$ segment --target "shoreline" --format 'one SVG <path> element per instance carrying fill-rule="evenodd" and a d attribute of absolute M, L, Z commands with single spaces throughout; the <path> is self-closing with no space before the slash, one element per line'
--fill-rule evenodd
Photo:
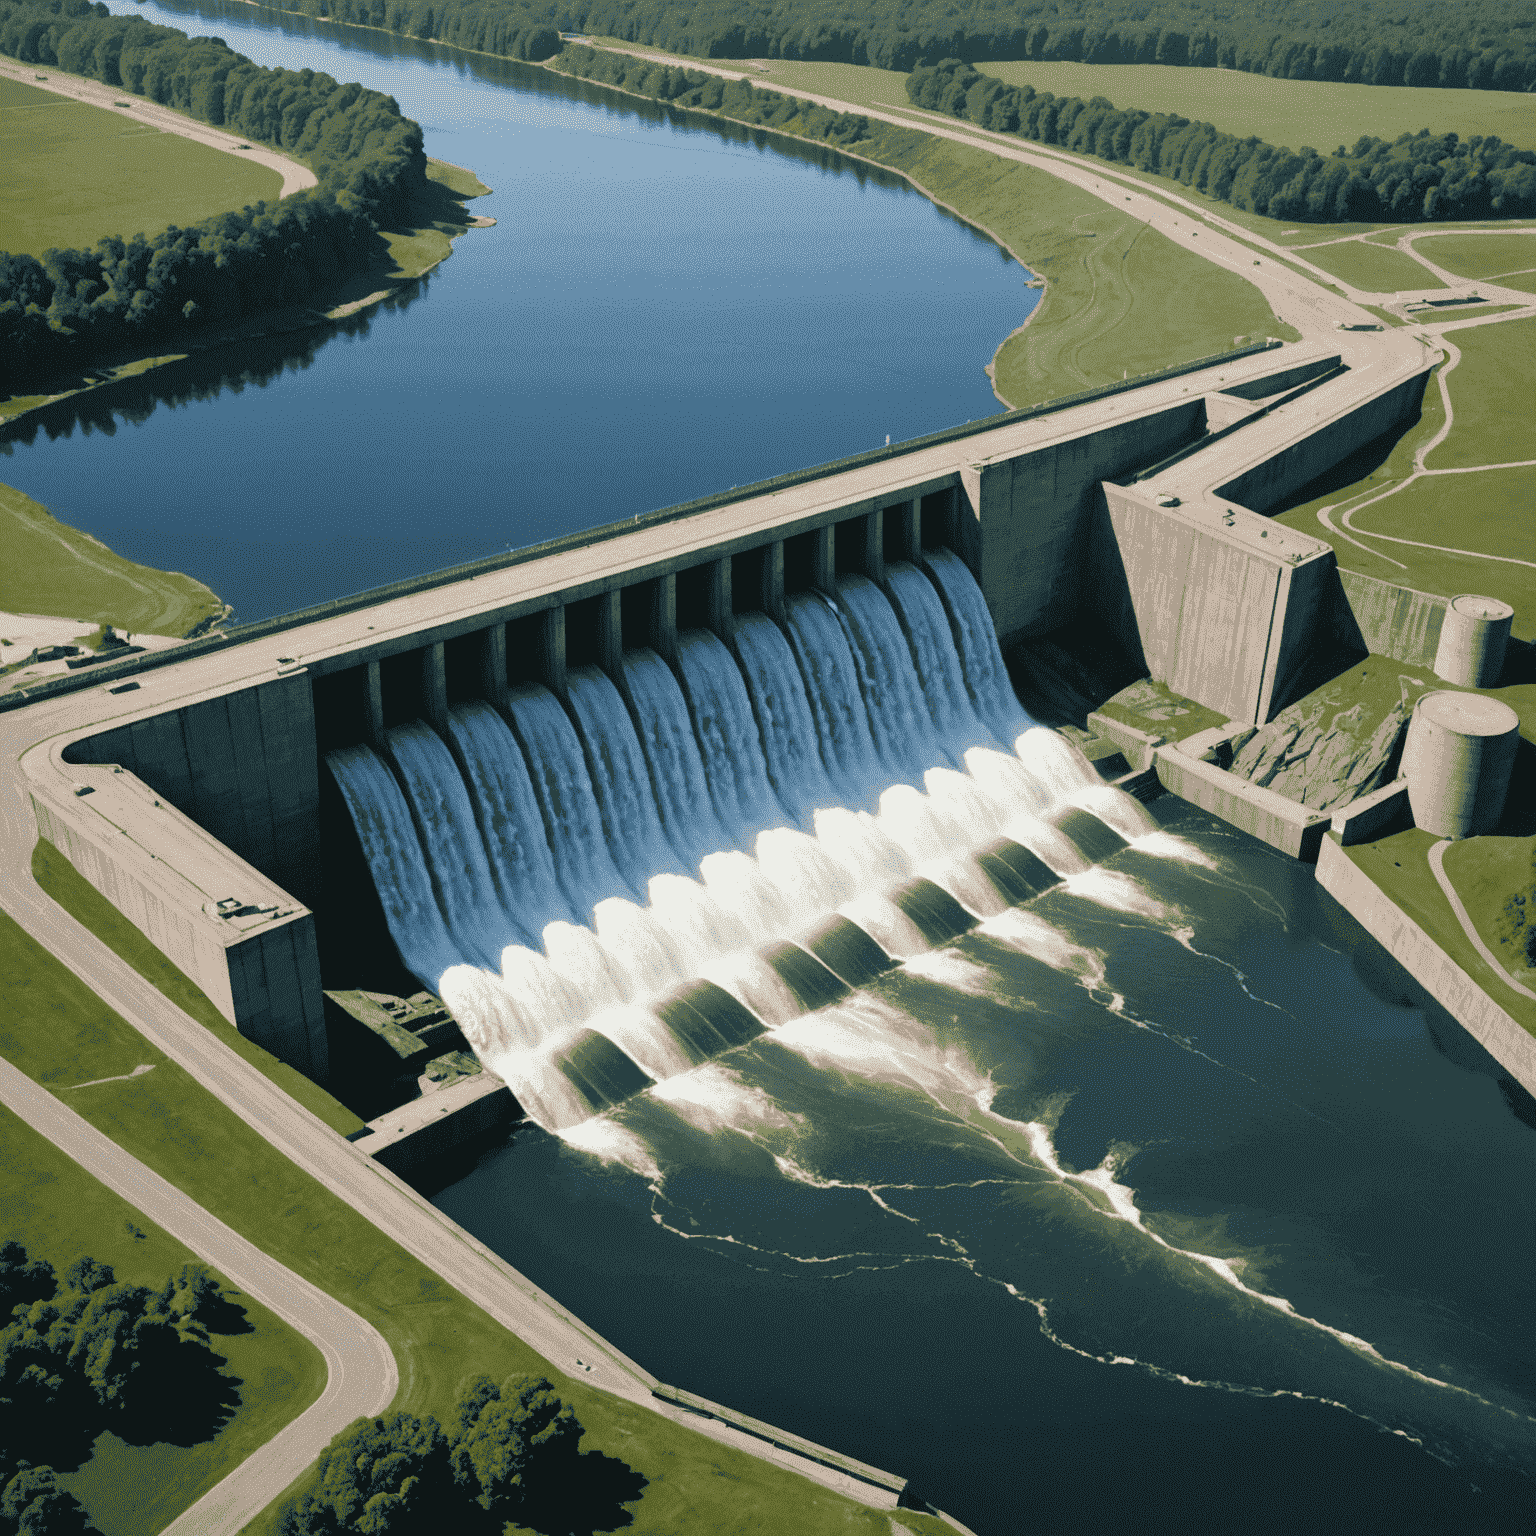
<path fill-rule="evenodd" d="M 448 237 L 450 250 L 414 271 L 358 273 L 310 296 L 310 301 L 270 310 L 223 328 L 200 332 L 176 351 L 108 355 L 102 360 L 82 364 L 75 372 L 88 380 L 79 386 L 47 395 L 14 394 L 7 399 L 33 401 L 19 410 L 6 411 L 7 398 L 0 398 L 0 441 L 12 425 L 37 412 L 89 393 L 226 346 L 301 332 L 339 323 L 394 296 L 409 284 L 423 280 L 447 260 L 457 239 L 472 229 L 493 227 L 496 220 L 468 214 L 463 229 Z M 475 177 L 470 169 L 428 156 L 428 165 L 438 164 Z M 469 200 L 442 182 L 437 183 L 451 196 Z M 370 289 L 363 297 L 347 297 L 362 285 Z"/>

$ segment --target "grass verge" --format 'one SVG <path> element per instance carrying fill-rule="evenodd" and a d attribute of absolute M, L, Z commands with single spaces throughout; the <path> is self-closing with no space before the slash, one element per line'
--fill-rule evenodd
<path fill-rule="evenodd" d="M 1484 943 L 1500 959 L 1513 979 L 1528 987 L 1536 987 L 1536 951 L 1532 947 L 1536 933 L 1536 837 L 1480 837 L 1451 844 L 1444 856 L 1443 867 Z"/>
<path fill-rule="evenodd" d="M 1444 288 L 1444 283 L 1425 267 L 1401 250 L 1357 240 L 1351 240 L 1322 246 L 1305 252 L 1306 259 L 1355 288 L 1374 293 L 1389 293 Z"/>
<path fill-rule="evenodd" d="M 0 250 L 41 257 L 48 248 L 89 248 L 104 236 L 153 233 L 172 223 L 187 226 L 227 209 L 278 198 L 283 178 L 275 170 L 116 113 L 9 79 L 0 79 L 0 134 L 7 148 L 0 160 Z"/>
<path fill-rule="evenodd" d="M 83 1502 L 103 1536 L 152 1536 L 314 1401 L 325 1385 L 327 1371 L 317 1348 L 258 1303 L 220 1281 L 245 1312 L 249 1332 L 213 1336 L 213 1348 L 226 1359 L 225 1373 L 240 1380 L 241 1407 L 217 1434 L 204 1443 L 185 1447 L 161 1443 L 144 1447 L 130 1446 L 111 1433 L 98 1438 L 91 1461 L 60 1479 Z M 84 1253 L 110 1264 L 119 1280 L 156 1288 L 195 1256 L 11 1112 L 0 1110 L 0 1198 L 5 1210 L 2 1236 L 22 1242 L 32 1256 L 45 1258 L 59 1271 Z M 73 1109 L 98 1088 L 89 1088 L 62 1095 Z"/>
<path fill-rule="evenodd" d="M 42 506 L 11 487 L 0 485 L 0 610 L 79 619 L 87 623 L 110 624 L 129 631 L 183 636 L 224 612 L 224 605 L 207 586 L 186 575 L 155 570 L 119 556 L 89 535 L 58 521 Z"/>
<path fill-rule="evenodd" d="M 400 1367 L 399 1409 L 447 1416 L 465 1379 L 483 1370 L 496 1378 L 528 1370 L 551 1376 L 587 1428 L 583 1446 L 621 1458 L 650 1480 L 628 1529 L 638 1536 L 704 1530 L 724 1536 L 771 1531 L 889 1536 L 890 1519 L 794 1475 L 566 1377 L 286 1158 L 134 1030 L 10 918 L 0 913 L 0 1053 L 48 1088 L 121 1075 L 144 1063 L 153 1070 L 76 1095 L 75 1108 L 103 1132 L 283 1263 L 351 1306 L 385 1335 Z M 901 1512 L 908 1529 L 943 1535 L 940 1521 Z M 261 1536 L 277 1531 L 276 1504 L 248 1527 Z"/>
<path fill-rule="evenodd" d="M 1452 432 L 1426 459 L 1426 467 L 1438 469 L 1536 459 L 1536 412 L 1529 408 L 1536 399 L 1536 317 L 1458 331 L 1447 337 L 1461 352 L 1460 361 L 1447 378 L 1455 417 Z M 1536 558 L 1536 545 L 1528 518 L 1525 529 L 1527 558 Z"/>
<path fill-rule="evenodd" d="M 315 1083 L 244 1036 L 220 1014 L 213 1002 L 105 897 L 86 881 L 53 844 L 40 839 L 33 851 L 32 872 L 41 889 L 178 1007 L 202 1024 L 282 1090 L 342 1136 L 362 1129 L 364 1122 Z"/>
<path fill-rule="evenodd" d="M 1426 257 L 1447 270 L 1469 279 L 1487 279 L 1523 272 L 1528 275 L 1536 268 L 1536 236 L 1510 234 L 1480 235 L 1438 233 L 1417 243 Z"/>

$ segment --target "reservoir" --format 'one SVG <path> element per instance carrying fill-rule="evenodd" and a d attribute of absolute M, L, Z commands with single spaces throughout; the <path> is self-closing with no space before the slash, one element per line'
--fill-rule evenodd
<path fill-rule="evenodd" d="M 626 701 L 593 669 L 574 668 L 567 709 L 531 687 L 507 711 L 458 707 L 445 727 L 392 726 L 392 772 L 363 747 L 331 755 L 408 966 L 447 987 L 477 1051 L 510 1074 L 531 1020 L 592 1089 L 583 1103 L 527 1077 L 530 1118 L 503 1145 L 441 1173 L 430 1193 L 441 1208 L 661 1379 L 893 1471 L 983 1536 L 1104 1532 L 1516 1532 L 1530 1529 L 1536 1454 L 1536 1345 L 1528 1322 L 1536 1251 L 1536 1105 L 1292 862 L 1168 796 L 1144 808 L 1105 786 L 998 688 L 963 566 L 931 557 L 879 587 L 856 576 L 725 645 L 690 631 L 674 669 L 639 647 L 622 656 Z M 989 410 L 981 364 L 1025 310 L 1024 273 L 906 190 L 702 125 L 651 118 L 524 70 L 233 7 L 149 14 L 218 33 L 255 58 L 366 76 L 426 125 L 430 152 L 475 167 L 497 188 L 495 232 L 471 236 L 415 299 L 321 345 L 190 368 L 180 394 L 162 382 L 98 430 L 15 444 L 3 475 L 132 555 L 202 574 L 247 617 L 906 436 Z M 768 880 L 816 911 L 849 909 L 900 962 L 808 1012 L 774 1009 L 775 979 L 726 966 L 709 946 Z M 690 1056 L 642 1020 L 580 1011 L 608 985 L 639 995 L 666 936 L 751 1026 Z M 964 857 L 1001 830 L 1051 875 L 955 940 L 910 932 L 977 891 Z M 471 797 L 497 791 L 526 840 L 520 865 L 482 842 Z M 898 867 L 929 882 L 923 906 L 868 898 Z M 755 738 L 763 697 L 795 703 Z M 582 220 L 613 212 L 601 244 Z"/>
<path fill-rule="evenodd" d="M 196 7 L 113 0 L 113 9 L 201 35 L 214 32 L 262 65 L 317 69 L 390 93 L 425 130 L 427 154 L 474 169 L 495 192 L 469 205 L 499 225 L 461 237 L 451 258 L 405 297 L 345 326 L 207 353 L 134 384 L 67 403 L 0 438 L 0 477 L 128 557 L 202 578 L 247 621 L 640 513 L 989 415 L 1000 409 L 983 366 L 1039 299 L 1029 274 L 986 237 L 937 209 L 896 176 L 826 150 L 680 113 L 514 63 L 231 4 Z"/>

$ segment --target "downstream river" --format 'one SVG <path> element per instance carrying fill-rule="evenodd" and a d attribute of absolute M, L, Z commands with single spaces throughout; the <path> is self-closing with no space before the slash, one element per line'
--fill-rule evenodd
<path fill-rule="evenodd" d="M 1052 1533 L 1529 1532 L 1535 1459 L 1536 1106 L 1294 863 L 1167 797 L 1162 831 L 832 1009 L 780 1029 L 561 1138 L 530 1125 L 435 1188 L 435 1202 L 659 1377 L 894 1471 L 984 1536 Z M 352 328 L 209 357 L 58 413 L 10 449 L 0 475 L 130 556 L 204 577 L 246 620 L 989 414 L 994 404 L 981 367 L 1033 300 L 1022 268 L 899 183 L 843 160 L 611 98 L 535 70 L 246 8 L 143 5 L 142 14 L 220 36 L 261 62 L 321 68 L 390 91 L 426 129 L 429 153 L 475 168 L 497 191 L 476 208 L 496 216 L 413 295 Z"/>
<path fill-rule="evenodd" d="M 680 502 L 997 412 L 984 364 L 1039 298 L 1025 271 L 988 238 L 937 209 L 897 177 L 825 150 L 675 112 L 517 64 L 231 3 L 196 7 L 113 0 L 112 8 L 199 34 L 215 33 L 261 64 L 323 70 L 389 93 L 424 127 L 428 155 L 473 168 L 496 192 L 469 205 L 499 225 L 461 237 L 451 258 L 408 296 L 345 328 L 216 352 L 60 408 L 0 439 L 0 476 L 128 557 L 202 578 L 246 621 Z"/>

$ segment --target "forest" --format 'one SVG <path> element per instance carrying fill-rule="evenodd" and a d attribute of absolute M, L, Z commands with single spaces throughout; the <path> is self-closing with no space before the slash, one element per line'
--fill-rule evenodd
<path fill-rule="evenodd" d="M 525 59 L 543 59 L 558 50 L 558 32 L 609 36 L 705 58 L 773 57 L 866 64 L 906 72 L 921 62 L 1031 59 L 1221 67 L 1285 78 L 1421 87 L 1529 91 L 1536 87 L 1536 11 L 1527 0 L 1356 0 L 1346 8 L 1331 0 L 1253 0 L 1239 8 L 1224 0 L 1091 0 L 1068 6 L 1058 0 L 278 0 L 284 8 Z"/>
<path fill-rule="evenodd" d="M 1297 151 L 1223 133 L 1208 124 L 1168 115 L 1117 109 L 1105 99 L 1061 98 L 1000 82 L 959 59 L 917 68 L 908 76 L 907 93 L 914 105 L 970 121 L 980 126 L 1168 177 L 1240 209 L 1289 221 L 1333 222 L 1514 217 L 1536 213 L 1536 153 L 1512 148 L 1494 137 L 1461 141 L 1455 133 L 1405 135 L 1392 143 L 1368 136 L 1325 155 L 1307 146 Z"/>
<path fill-rule="evenodd" d="M 117 17 L 87 0 L 0 0 L 0 53 L 102 81 L 304 159 L 320 178 L 314 190 L 216 216 L 190 228 L 104 238 L 89 250 L 49 250 L 42 259 L 0 252 L 0 388 L 110 351 L 134 349 L 193 329 L 298 301 L 371 263 L 380 224 L 401 215 L 426 182 L 421 132 L 389 97 L 311 70 L 262 69 L 215 38 L 198 38 L 133 17 Z"/>
<path fill-rule="evenodd" d="M 226 1359 L 211 1348 L 210 1334 L 247 1331 L 245 1315 L 203 1266 L 190 1263 L 156 1289 L 118 1281 L 111 1267 L 84 1256 L 59 1274 L 46 1261 L 29 1255 L 19 1242 L 0 1243 L 0 1453 L 0 1532 L 22 1536 L 64 1536 L 93 1529 L 76 1499 L 57 1485 L 56 1472 L 74 1470 L 92 1456 L 96 1437 L 109 1430 L 133 1446 L 164 1441 L 187 1446 L 211 1439 L 240 1404 L 240 1381 L 222 1371 Z"/>

